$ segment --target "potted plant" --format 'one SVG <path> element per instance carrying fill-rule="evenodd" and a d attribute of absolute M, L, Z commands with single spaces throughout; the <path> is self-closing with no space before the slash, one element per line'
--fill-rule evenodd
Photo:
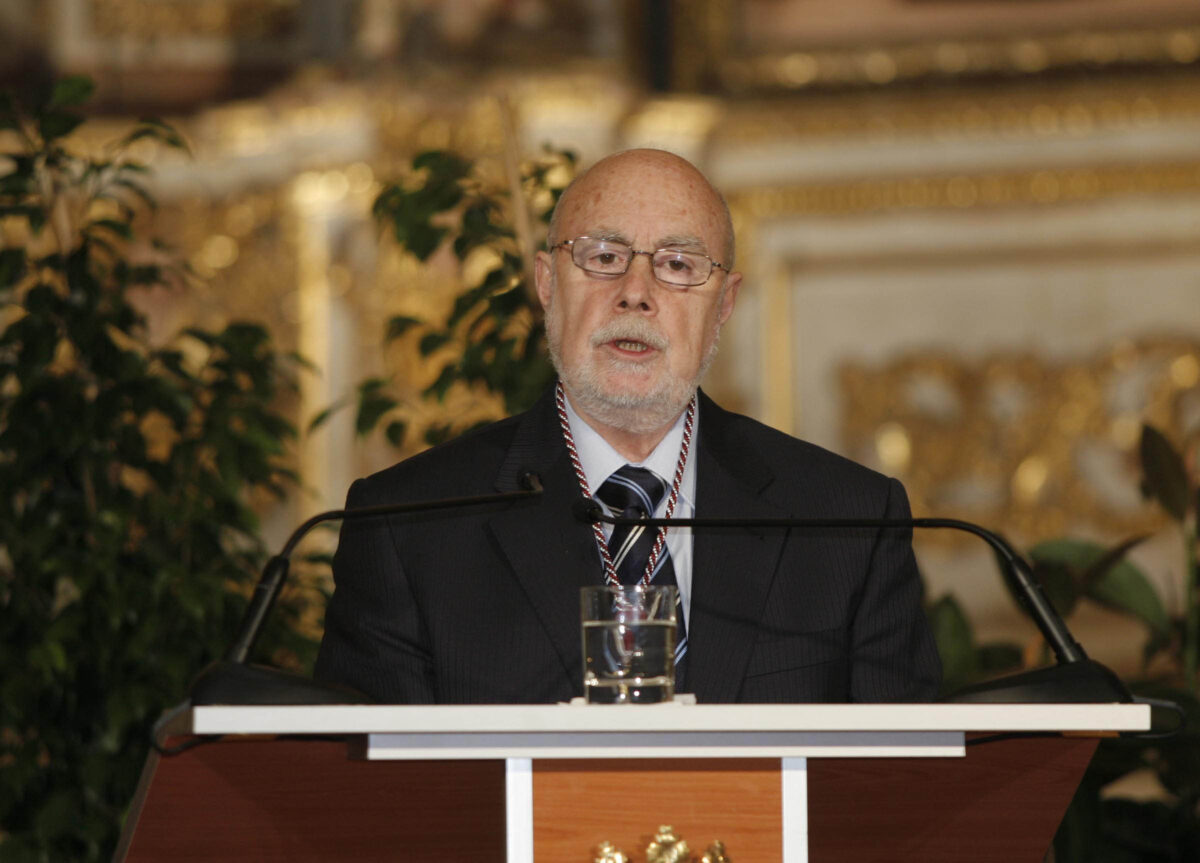
<path fill-rule="evenodd" d="M 237 322 L 217 331 L 192 328 L 168 345 L 152 344 L 134 296 L 140 291 L 168 290 L 186 276 L 166 251 L 146 238 L 141 219 L 154 202 L 144 182 L 146 168 L 130 156 L 130 144 L 146 139 L 177 149 L 184 142 L 157 120 L 141 122 L 100 157 L 74 153 L 66 137 L 84 120 L 79 109 L 92 92 L 90 81 L 69 77 L 45 93 L 0 99 L 0 509 L 0 813 L 0 857 L 16 860 L 93 860 L 110 858 L 148 748 L 150 726 L 165 708 L 184 698 L 191 679 L 231 638 L 263 554 L 252 494 L 280 494 L 294 483 L 283 449 L 294 431 L 275 403 L 291 386 L 293 360 L 276 353 L 264 328 Z M 300 655 L 312 650 L 312 641 L 288 628 L 289 608 L 285 606 L 274 630 L 274 644 Z"/>

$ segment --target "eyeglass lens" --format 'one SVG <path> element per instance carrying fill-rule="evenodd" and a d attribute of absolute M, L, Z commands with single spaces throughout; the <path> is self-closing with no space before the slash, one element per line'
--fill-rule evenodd
<path fill-rule="evenodd" d="M 705 283 L 711 275 L 713 263 L 706 255 L 670 249 L 660 249 L 653 252 L 635 252 L 629 245 L 617 241 L 586 238 L 576 238 L 571 245 L 572 259 L 575 265 L 588 272 L 600 275 L 622 275 L 627 271 L 635 254 L 650 254 L 654 277 L 664 283 L 679 286 L 697 286 Z"/>

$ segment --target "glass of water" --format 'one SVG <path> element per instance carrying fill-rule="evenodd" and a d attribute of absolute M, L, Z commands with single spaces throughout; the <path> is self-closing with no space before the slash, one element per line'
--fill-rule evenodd
<path fill-rule="evenodd" d="M 672 586 L 615 586 L 608 585 L 581 588 L 581 614 L 584 666 L 584 692 L 588 703 L 655 703 L 671 701 L 674 693 L 674 656 L 676 637 L 676 588 Z"/>

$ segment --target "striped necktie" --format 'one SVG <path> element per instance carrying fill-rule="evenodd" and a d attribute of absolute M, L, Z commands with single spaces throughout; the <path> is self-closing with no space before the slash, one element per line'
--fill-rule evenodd
<path fill-rule="evenodd" d="M 599 488 L 596 496 L 615 515 L 627 518 L 645 518 L 653 515 L 666 495 L 668 485 L 649 469 L 625 465 L 612 474 Z M 633 586 L 642 580 L 658 531 L 639 525 L 616 525 L 608 541 L 609 552 L 620 583 Z M 677 635 L 675 657 L 677 690 L 682 690 L 687 648 L 686 623 L 678 590 L 676 595 Z M 653 584 L 661 586 L 678 586 L 668 548 L 664 545 L 651 578 Z"/>

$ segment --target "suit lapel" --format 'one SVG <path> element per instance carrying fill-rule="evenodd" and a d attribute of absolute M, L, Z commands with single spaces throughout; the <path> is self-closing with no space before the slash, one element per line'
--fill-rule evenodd
<path fill-rule="evenodd" d="M 526 414 L 518 427 L 496 483 L 497 491 L 515 491 L 526 471 L 538 474 L 545 492 L 534 508 L 522 507 L 502 512 L 489 519 L 489 530 L 558 653 L 574 692 L 582 692 L 582 668 L 579 614 L 579 587 L 601 583 L 600 561 L 589 526 L 573 517 L 572 506 L 581 495 L 560 433 L 551 391 Z"/>
<path fill-rule="evenodd" d="M 785 540 L 785 532 L 740 529 L 695 531 L 689 635 L 688 687 L 701 703 L 733 701 L 737 698 Z M 786 512 L 765 500 L 763 493 L 774 477 L 760 457 L 735 438 L 726 412 L 702 395 L 699 425 L 697 476 L 697 517 L 770 518 L 787 516 Z"/>

